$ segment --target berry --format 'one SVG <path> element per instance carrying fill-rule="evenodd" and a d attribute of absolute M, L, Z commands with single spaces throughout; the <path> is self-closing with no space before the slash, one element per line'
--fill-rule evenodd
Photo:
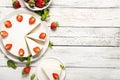
<path fill-rule="evenodd" d="M 46 33 L 42 32 L 39 36 L 40 39 L 45 39 L 46 35 Z"/>
<path fill-rule="evenodd" d="M 11 28 L 12 26 L 12 25 L 11 21 L 8 20 L 4 22 L 4 24 L 7 28 Z"/>
<path fill-rule="evenodd" d="M 33 16 L 29 18 L 29 23 L 30 25 L 35 23 L 36 20 Z"/>
<path fill-rule="evenodd" d="M 52 22 L 51 25 L 51 29 L 53 30 L 57 30 L 55 29 L 59 26 L 58 22 Z"/>
<path fill-rule="evenodd" d="M 10 50 L 12 48 L 12 44 L 6 44 L 5 48 L 7 49 L 5 50 Z"/>
<path fill-rule="evenodd" d="M 22 56 L 24 55 L 24 51 L 21 47 L 18 52 L 19 55 Z"/>
<path fill-rule="evenodd" d="M 12 1 L 13 8 L 15 8 L 16 9 L 21 7 L 21 5 L 19 1 L 17 0 L 12 0 L 13 2 Z"/>
<path fill-rule="evenodd" d="M 17 14 L 16 19 L 18 22 L 22 22 L 23 18 L 23 16 L 22 15 L 18 15 Z"/>
<path fill-rule="evenodd" d="M 3 31 L 0 32 L 0 35 L 4 38 L 8 36 L 8 32 L 7 32 L 3 30 Z"/>
<path fill-rule="evenodd" d="M 40 48 L 38 47 L 34 47 L 33 50 L 37 55 L 40 51 Z"/>

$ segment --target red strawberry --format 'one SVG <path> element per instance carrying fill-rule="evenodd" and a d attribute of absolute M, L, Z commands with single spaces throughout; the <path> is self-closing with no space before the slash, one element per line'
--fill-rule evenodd
<path fill-rule="evenodd" d="M 15 9 L 22 7 L 21 6 L 20 2 L 17 0 L 12 0 L 12 4 Z"/>
<path fill-rule="evenodd" d="M 29 74 L 29 73 L 31 69 L 31 67 L 29 66 L 27 66 L 23 69 L 22 74 Z"/>
<path fill-rule="evenodd" d="M 36 20 L 33 16 L 29 18 L 29 23 L 30 25 L 35 23 Z"/>
<path fill-rule="evenodd" d="M 46 35 L 46 33 L 42 32 L 39 36 L 40 39 L 45 39 Z"/>
<path fill-rule="evenodd" d="M 18 52 L 19 55 L 22 56 L 24 55 L 24 51 L 21 47 Z"/>
<path fill-rule="evenodd" d="M 7 28 L 11 28 L 12 26 L 12 25 L 11 21 L 8 20 L 4 22 L 4 24 Z"/>
<path fill-rule="evenodd" d="M 53 30 L 57 30 L 55 29 L 59 26 L 58 22 L 52 22 L 51 25 L 51 29 Z"/>
<path fill-rule="evenodd" d="M 17 15 L 16 18 L 17 21 L 20 22 L 23 20 L 23 16 L 21 15 Z"/>
<path fill-rule="evenodd" d="M 37 0 L 35 4 L 35 6 L 41 8 L 45 6 L 45 1 L 43 0 Z"/>
<path fill-rule="evenodd" d="M 52 74 L 54 79 L 57 80 L 55 79 L 59 79 L 59 75 L 56 73 L 54 73 Z"/>
<path fill-rule="evenodd" d="M 34 47 L 33 50 L 37 55 L 40 51 L 40 48 L 38 47 Z"/>
<path fill-rule="evenodd" d="M 6 44 L 5 48 L 7 49 L 5 50 L 10 50 L 12 48 L 12 44 Z"/>
<path fill-rule="evenodd" d="M 3 30 L 3 31 L 0 32 L 0 35 L 4 38 L 8 36 L 8 32 L 7 32 Z"/>

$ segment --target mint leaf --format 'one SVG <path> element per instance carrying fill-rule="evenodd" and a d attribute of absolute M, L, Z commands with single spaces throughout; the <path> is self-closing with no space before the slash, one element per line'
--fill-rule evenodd
<path fill-rule="evenodd" d="M 27 61 L 26 65 L 29 66 L 31 63 L 31 56 L 29 56 L 27 57 Z"/>
<path fill-rule="evenodd" d="M 35 74 L 32 74 L 30 78 L 30 80 L 34 80 L 35 76 Z"/>
<path fill-rule="evenodd" d="M 52 47 L 53 46 L 53 42 L 49 41 L 49 45 L 47 46 Z"/>
<path fill-rule="evenodd" d="M 17 67 L 14 61 L 10 60 L 7 61 L 7 66 L 12 68 L 14 69 L 18 68 Z"/>
<path fill-rule="evenodd" d="M 21 62 L 23 62 L 27 59 L 24 57 L 18 57 L 18 60 Z"/>
<path fill-rule="evenodd" d="M 65 69 L 65 68 L 61 63 L 60 65 L 61 69 Z"/>

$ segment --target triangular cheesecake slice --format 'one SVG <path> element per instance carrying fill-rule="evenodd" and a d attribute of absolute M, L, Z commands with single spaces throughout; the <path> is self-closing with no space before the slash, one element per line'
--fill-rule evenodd
<path fill-rule="evenodd" d="M 44 67 L 46 66 L 42 67 L 43 70 L 46 75 L 49 79 L 50 80 L 59 80 L 59 78 L 61 74 L 61 70 L 62 71 L 60 68 L 48 67 Z"/>
<path fill-rule="evenodd" d="M 38 31 L 40 32 L 35 32 L 31 34 L 27 35 L 28 38 L 35 39 L 35 40 L 45 42 L 46 38 L 46 33 L 43 31 Z"/>
<path fill-rule="evenodd" d="M 41 53 L 42 49 L 42 45 L 39 44 L 35 41 L 26 37 L 25 40 L 26 38 L 26 44 L 27 42 L 28 49 L 30 52 L 32 56 L 39 55 Z"/>

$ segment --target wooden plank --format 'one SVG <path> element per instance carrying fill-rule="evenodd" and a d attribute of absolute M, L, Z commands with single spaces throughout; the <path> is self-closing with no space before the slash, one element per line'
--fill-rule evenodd
<path fill-rule="evenodd" d="M 50 30 L 50 40 L 54 42 L 54 45 L 69 45 L 84 46 L 120 46 L 120 38 L 119 34 L 120 32 L 119 28 L 87 28 L 71 27 L 60 27 L 55 31 Z"/>
<path fill-rule="evenodd" d="M 120 69 L 100 69 L 92 68 L 94 69 L 86 68 L 68 68 L 67 71 L 66 79 L 64 80 L 120 80 L 120 76 L 119 78 L 120 73 Z"/>
<path fill-rule="evenodd" d="M 50 10 L 50 14 L 51 16 L 47 23 L 48 23 L 49 26 L 50 24 L 50 23 L 54 21 L 58 21 L 61 27 L 62 26 L 68 26 L 83 27 L 91 27 L 89 28 L 94 27 L 120 27 L 120 22 L 119 24 L 120 18 L 120 9 L 86 9 L 70 8 L 63 8 L 65 9 L 57 8 L 51 8 Z M 17 10 L 14 9 L 12 8 L 0 8 L 0 20 L 1 20 L 10 13 Z M 27 9 L 21 8 L 18 10 L 25 10 Z"/>
<path fill-rule="evenodd" d="M 49 57 L 51 56 L 59 59 L 64 63 L 66 67 L 70 67 L 79 68 L 81 67 L 86 68 L 118 68 L 120 67 L 119 62 L 120 64 L 120 48 L 118 47 L 55 47 L 51 48 L 53 49 L 49 48 L 46 53 L 42 58 Z M 3 66 L 8 66 L 6 65 L 7 59 L 4 58 L 3 55 L 0 54 L 0 59 L 1 59 L 0 63 L 2 64 L 0 64 L 1 68 Z M 41 59 L 33 63 L 32 64 L 31 66 L 37 66 L 41 60 Z M 18 66 L 26 66 L 24 65 L 18 64 Z"/>
<path fill-rule="evenodd" d="M 66 68 L 66 75 L 65 80 L 118 80 L 120 79 L 119 74 L 120 76 L 120 69 L 108 69 L 94 68 Z M 15 70 L 11 69 L 7 67 L 0 67 L 0 76 L 1 74 L 0 80 L 9 80 L 14 78 L 14 80 L 30 80 L 30 75 L 34 73 L 35 73 L 36 69 L 36 67 L 32 67 L 31 69 L 31 73 L 27 76 L 22 76 L 21 72 L 23 68 L 24 67 L 19 67 Z"/>
<path fill-rule="evenodd" d="M 119 3 L 120 5 L 120 1 L 118 0 L 53 0 L 51 7 L 73 7 L 88 8 L 95 8 L 93 7 L 100 8 L 115 8 L 120 7 Z M 1 7 L 6 6 L 12 7 L 12 1 L 10 0 L 3 0 L 1 4 L 0 2 L 0 6 L 3 6 Z M 23 8 L 24 6 L 24 5 L 22 1 L 23 0 L 19 0 L 22 6 Z"/>

